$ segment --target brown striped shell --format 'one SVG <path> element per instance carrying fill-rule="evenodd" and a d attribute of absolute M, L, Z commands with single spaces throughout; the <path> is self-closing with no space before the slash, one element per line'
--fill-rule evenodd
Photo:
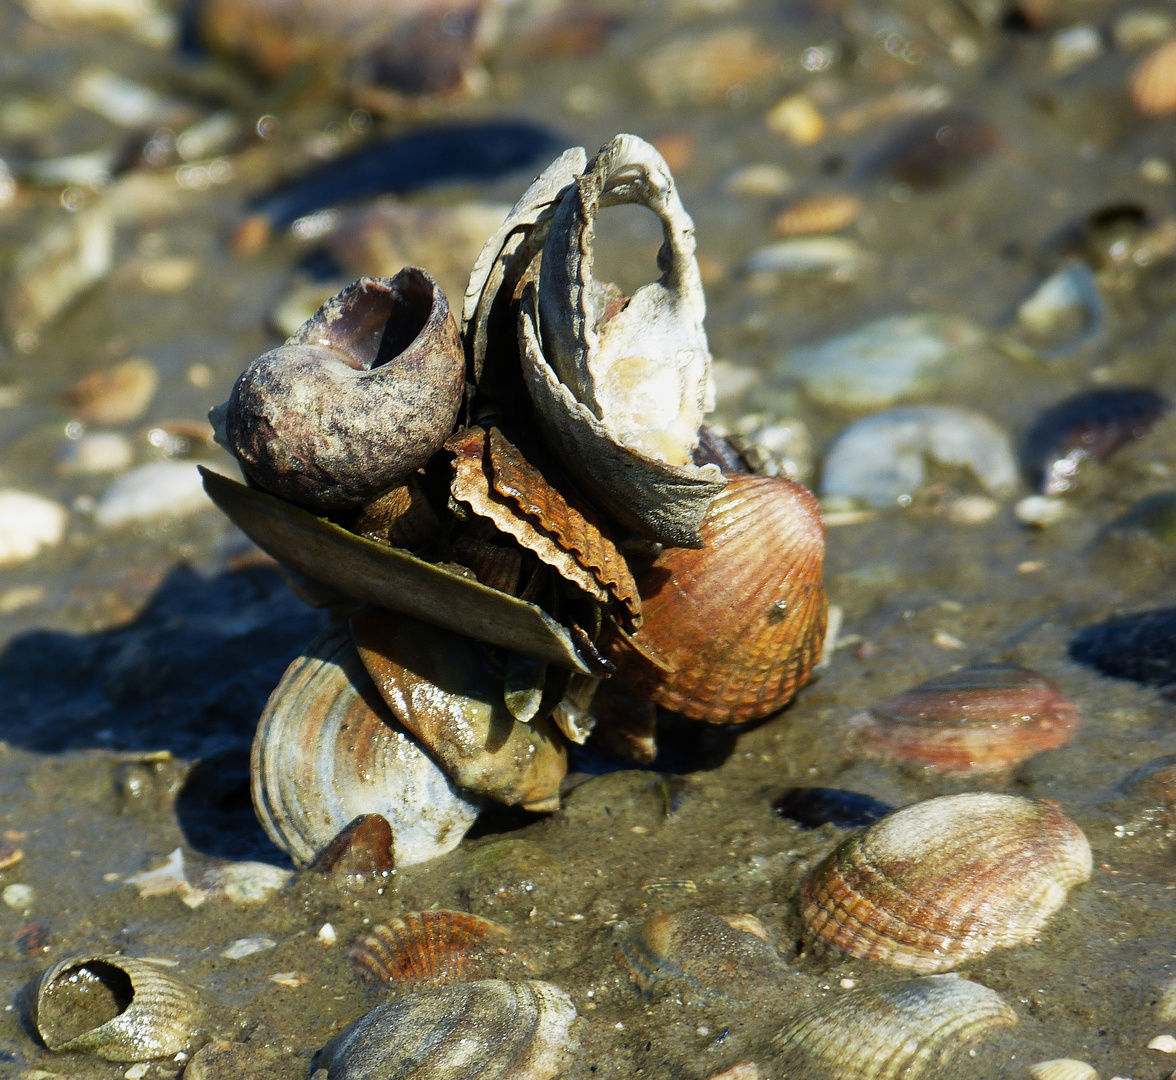
<path fill-rule="evenodd" d="M 1010 1006 L 993 990 L 955 975 L 937 975 L 850 991 L 813 1007 L 789 1021 L 772 1042 L 777 1054 L 775 1061 L 785 1076 L 817 1076 L 834 1080 L 933 1080 L 959 1056 L 977 1053 L 973 1046 L 996 1029 L 1014 1026 L 1018 1019 Z"/>
<path fill-rule="evenodd" d="M 851 226 L 862 214 L 864 207 L 861 199 L 851 194 L 835 193 L 815 196 L 787 206 L 773 219 L 772 230 L 777 236 L 790 237 L 835 232 Z"/>
<path fill-rule="evenodd" d="M 813 870 L 799 892 L 805 942 L 812 950 L 875 960 L 925 973 L 946 970 L 997 948 L 1033 943 L 1051 916 L 1064 904 L 1069 889 L 1091 876 L 1091 847 L 1079 827 L 1052 804 L 1010 795 L 969 793 L 931 799 L 895 811 L 847 840 Z"/>
<path fill-rule="evenodd" d="M 618 668 L 616 683 L 623 689 L 694 719 L 718 723 L 739 723 L 763 717 L 785 705 L 808 678 L 821 653 L 827 618 L 827 602 L 822 583 L 824 531 L 816 501 L 804 487 L 782 478 L 733 474 L 709 508 L 702 530 L 705 546 L 700 549 L 668 548 L 637 578 L 645 617 L 641 629 L 632 635 L 616 634 L 607 644 L 605 652 Z"/>
<path fill-rule="evenodd" d="M 470 913 L 446 910 L 432 910 L 409 913 L 376 926 L 358 939 L 350 951 L 350 957 L 360 978 L 372 984 L 441 984 L 485 977 L 487 956 L 496 950 L 496 944 L 509 937 L 509 931 L 495 923 Z"/>
<path fill-rule="evenodd" d="M 1050 680 L 1015 663 L 977 664 L 940 675 L 874 705 L 848 721 L 861 750 L 871 757 L 925 766 L 937 772 L 956 775 L 992 772 L 1009 768 L 1038 753 L 1066 744 L 1079 722 L 1077 709 Z"/>

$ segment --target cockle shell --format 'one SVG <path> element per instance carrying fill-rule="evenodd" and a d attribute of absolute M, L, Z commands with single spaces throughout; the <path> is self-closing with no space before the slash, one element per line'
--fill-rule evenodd
<path fill-rule="evenodd" d="M 465 981 L 484 976 L 487 960 L 510 935 L 504 927 L 475 915 L 459 911 L 431 910 L 409 913 L 374 927 L 360 938 L 350 950 L 350 956 L 360 977 L 375 984 L 438 984 Z"/>
<path fill-rule="evenodd" d="M 465 387 L 465 362 L 459 335 L 446 298 L 430 275 L 410 266 L 391 279 L 362 278 L 336 296 L 283 345 L 252 362 L 235 383 L 228 402 L 209 413 L 220 440 L 236 456 L 244 472 L 261 487 L 286 499 L 320 509 L 356 507 L 402 483 L 439 449 L 452 432 Z"/>
<path fill-rule="evenodd" d="M 422 743 L 457 785 L 468 791 L 536 811 L 557 809 L 559 802 L 559 785 L 567 770 L 566 749 L 547 719 L 522 724 L 511 715 L 503 700 L 502 684 L 493 678 L 474 644 L 465 638 L 400 615 L 371 609 L 353 616 L 351 626 L 359 654 L 378 691 L 398 721 Z"/>
<path fill-rule="evenodd" d="M 876 704 L 848 721 L 859 745 L 869 756 L 927 766 L 938 772 L 958 775 L 1007 769 L 1037 753 L 1066 744 L 1080 720 L 1076 708 L 1049 679 L 1013 663 L 977 664 L 943 674 Z"/>
<path fill-rule="evenodd" d="M 784 478 L 735 475 L 712 504 L 702 529 L 703 549 L 666 549 L 638 578 L 644 613 L 643 627 L 632 635 L 615 634 L 604 649 L 618 668 L 615 678 L 621 688 L 691 718 L 716 723 L 744 722 L 762 717 L 782 707 L 806 681 L 821 653 L 827 617 L 827 602 L 821 579 L 824 550 L 824 532 L 816 502 L 806 489 Z"/>
<path fill-rule="evenodd" d="M 790 1075 L 818 1076 L 832 1080 L 919 1080 L 923 1077 L 939 1078 L 956 1058 L 997 1028 L 1016 1025 L 1016 1013 L 995 991 L 955 975 L 937 975 L 851 991 L 812 1008 L 792 1019 L 774 1039 L 778 1065 Z"/>
<path fill-rule="evenodd" d="M 325 1045 L 315 1062 L 314 1080 L 495 1080 L 552 1080 L 568 1066 L 574 1042 L 569 1031 L 577 1012 L 566 992 L 547 982 L 484 980 L 435 987 L 404 995 L 365 1014 Z"/>
<path fill-rule="evenodd" d="M 805 941 L 813 950 L 871 959 L 921 972 L 942 971 L 998 948 L 1032 943 L 1064 902 L 1070 887 L 1088 879 L 1092 867 L 1090 846 L 1079 827 L 1052 804 L 1009 795 L 970 793 L 931 799 L 900 809 L 847 840 L 811 872 L 799 894 Z"/>
<path fill-rule="evenodd" d="M 454 848 L 474 822 L 481 805 L 478 797 L 459 791 L 392 716 L 365 672 L 345 624 L 326 631 L 289 667 L 266 705 L 255 734 L 251 767 L 254 808 L 268 836 L 301 866 L 309 865 L 355 817 L 373 812 L 382 815 L 392 827 L 394 864 L 402 866 L 425 861 Z"/>
<path fill-rule="evenodd" d="M 202 1040 L 206 1008 L 195 988 L 150 963 L 125 956 L 86 954 L 65 958 L 47 970 L 37 984 L 34 1017 L 37 1032 L 51 1051 L 90 1052 L 110 1061 L 136 1062 L 171 1056 L 189 1049 Z"/>

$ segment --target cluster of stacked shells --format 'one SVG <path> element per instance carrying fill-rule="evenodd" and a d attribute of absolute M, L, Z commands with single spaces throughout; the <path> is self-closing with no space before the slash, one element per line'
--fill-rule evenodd
<path fill-rule="evenodd" d="M 239 461 L 249 486 L 207 474 L 209 495 L 250 537 L 297 575 L 338 617 L 290 667 L 267 704 L 253 746 L 253 800 L 266 831 L 300 866 L 335 859 L 359 829 L 373 868 L 421 862 L 456 846 L 487 799 L 540 812 L 557 808 L 569 741 L 595 737 L 638 763 L 653 760 L 656 707 L 721 725 L 755 720 L 782 708 L 807 679 L 822 653 L 828 611 L 821 578 L 825 535 L 811 493 L 786 479 L 750 475 L 702 422 L 713 393 L 693 229 L 663 158 L 643 140 L 622 134 L 589 161 L 583 149 L 569 149 L 536 180 L 487 244 L 472 271 L 459 327 L 433 278 L 413 267 L 388 280 L 361 279 L 326 304 L 293 338 L 250 364 L 212 418 L 219 438 Z M 626 202 L 649 208 L 663 224 L 658 279 L 628 296 L 593 275 L 594 225 L 601 209 Z"/>

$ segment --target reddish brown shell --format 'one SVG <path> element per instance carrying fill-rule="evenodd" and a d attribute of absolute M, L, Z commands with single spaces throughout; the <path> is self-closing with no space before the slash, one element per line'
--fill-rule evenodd
<path fill-rule="evenodd" d="M 478 916 L 460 911 L 437 910 L 408 913 L 376 927 L 355 941 L 349 954 L 361 979 L 371 984 L 444 983 L 464 981 L 487 977 L 486 960 L 510 934 L 505 928 Z"/>
<path fill-rule="evenodd" d="M 718 723 L 736 723 L 758 719 L 784 706 L 805 682 L 821 654 L 827 619 L 827 602 L 822 583 L 824 531 L 816 501 L 804 487 L 782 478 L 734 474 L 711 504 L 702 528 L 703 549 L 667 548 L 638 579 L 644 614 L 642 629 L 632 635 L 616 634 L 608 641 L 605 652 L 618 668 L 616 678 L 621 688 L 694 719 Z"/>
<path fill-rule="evenodd" d="M 960 775 L 998 771 L 1011 767 L 1040 752 L 1065 745 L 1080 721 L 1077 709 L 1048 678 L 1011 662 L 972 665 L 934 678 L 876 704 L 848 721 L 862 751 L 869 756 L 926 766 L 940 773 Z"/>
<path fill-rule="evenodd" d="M 1080 828 L 1052 804 L 1009 795 L 971 793 L 930 799 L 898 810 L 847 840 L 813 870 L 800 891 L 800 907 L 805 941 L 813 950 L 870 959 L 925 973 L 943 971 L 995 949 L 1031 943 L 1065 901 L 1069 889 L 1091 875 L 1091 850 Z"/>

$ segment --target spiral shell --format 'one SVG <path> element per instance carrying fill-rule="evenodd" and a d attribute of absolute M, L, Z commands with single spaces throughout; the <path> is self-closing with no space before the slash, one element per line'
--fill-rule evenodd
<path fill-rule="evenodd" d="M 350 956 L 362 979 L 376 984 L 419 983 L 437 984 L 464 981 L 478 977 L 492 942 L 506 939 L 510 935 L 506 929 L 490 921 L 465 912 L 437 910 L 410 913 L 374 927 L 360 938 L 350 951 Z"/>
<path fill-rule="evenodd" d="M 921 972 L 942 971 L 995 949 L 1031 943 L 1065 901 L 1069 888 L 1089 878 L 1092 864 L 1090 847 L 1080 828 L 1053 805 L 1010 795 L 970 793 L 932 799 L 898 810 L 846 841 L 812 871 L 800 890 L 800 906 L 806 943 L 816 951 L 866 958 Z"/>
<path fill-rule="evenodd" d="M 295 502 L 326 510 L 353 507 L 370 501 L 403 482 L 435 453 L 451 434 L 465 387 L 465 362 L 459 335 L 446 298 L 430 274 L 410 266 L 391 279 L 362 278 L 332 299 L 285 344 L 255 360 L 236 381 L 228 402 L 209 413 L 219 438 L 239 461 L 244 472 L 260 487 Z"/>
<path fill-rule="evenodd" d="M 36 1029 L 49 1050 L 63 1052 L 90 1052 L 110 1061 L 137 1062 L 175 1055 L 201 1042 L 207 1009 L 194 988 L 148 962 L 118 955 L 83 954 L 61 960 L 43 973 L 37 985 L 34 1014 Z"/>
<path fill-rule="evenodd" d="M 1018 1020 L 1012 1009 L 995 991 L 955 975 L 937 975 L 852 991 L 797 1015 L 773 1040 L 781 1069 L 807 1069 L 803 1074 L 848 1080 L 920 1080 L 923 1076 L 935 1077 L 959 1055 L 997 1028 L 1014 1026 Z"/>
<path fill-rule="evenodd" d="M 869 756 L 924 765 L 938 772 L 957 775 L 997 771 L 1011 767 L 1033 755 L 1066 744 L 1078 724 L 1078 710 L 1049 679 L 1013 663 L 992 663 L 975 665 L 943 674 L 876 704 L 848 721 L 861 747 Z"/>
<path fill-rule="evenodd" d="M 403 866 L 421 862 L 455 848 L 474 821 L 481 806 L 478 798 L 459 791 L 389 712 L 363 668 L 346 624 L 324 632 L 290 665 L 265 707 L 254 740 L 251 767 L 254 807 L 267 834 L 301 866 L 309 865 L 351 821 L 362 814 L 379 813 L 392 827 L 395 865 Z"/>
<path fill-rule="evenodd" d="M 436 987 L 407 994 L 374 1009 L 342 1031 L 321 1050 L 314 1067 L 325 1072 L 326 1080 L 441 1080 L 552 1080 L 564 1070 L 571 1056 L 570 1026 L 577 1014 L 568 994 L 548 982 L 483 980 Z"/>
<path fill-rule="evenodd" d="M 645 621 L 636 633 L 611 637 L 605 651 L 618 668 L 615 678 L 622 689 L 692 718 L 717 723 L 743 722 L 763 717 L 785 705 L 808 678 L 821 653 L 827 618 L 827 602 L 821 579 L 824 550 L 824 532 L 816 502 L 806 489 L 784 478 L 735 475 L 711 506 L 702 530 L 703 549 L 667 549 L 637 578 Z"/>

